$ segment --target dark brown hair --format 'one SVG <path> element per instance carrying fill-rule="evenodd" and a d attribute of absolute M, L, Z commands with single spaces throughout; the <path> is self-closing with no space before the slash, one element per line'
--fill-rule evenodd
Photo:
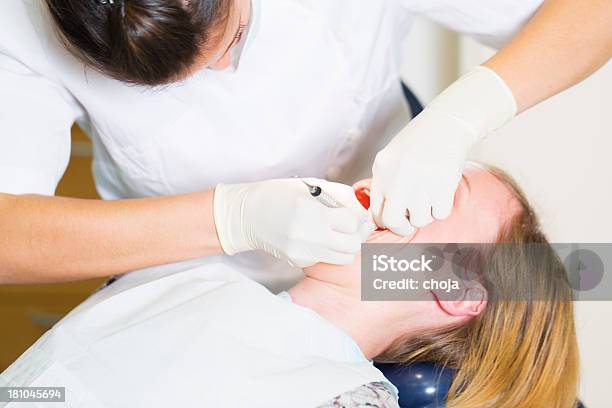
<path fill-rule="evenodd" d="M 87 65 L 115 79 L 129 83 L 155 86 L 175 81 L 188 72 L 200 54 L 213 45 L 223 35 L 230 11 L 232 0 L 113 0 L 46 0 L 48 8 L 64 45 L 78 58 Z"/>

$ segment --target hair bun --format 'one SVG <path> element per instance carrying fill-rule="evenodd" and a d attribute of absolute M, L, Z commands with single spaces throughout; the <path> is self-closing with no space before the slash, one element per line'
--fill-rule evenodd
<path fill-rule="evenodd" d="M 87 65 L 113 78 L 125 82 L 143 85 L 161 85 L 177 80 L 189 72 L 202 53 L 204 47 L 219 31 L 224 29 L 232 4 L 231 0 L 200 0 L 186 3 L 182 0 L 45 0 L 64 45 L 78 58 Z"/>

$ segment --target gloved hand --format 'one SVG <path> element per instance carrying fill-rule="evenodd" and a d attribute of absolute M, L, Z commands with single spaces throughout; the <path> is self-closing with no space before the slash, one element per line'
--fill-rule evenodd
<path fill-rule="evenodd" d="M 361 245 L 373 231 L 375 227 L 368 213 L 358 201 L 352 188 L 346 185 L 318 179 L 308 179 L 345 206 L 344 208 L 329 208 L 310 195 L 308 189 L 299 178 L 273 180 L 247 184 L 227 185 L 220 184 L 215 188 L 214 203 L 214 217 L 218 235 L 223 250 L 230 255 L 245 251 L 259 249 L 281 259 L 287 259 L 293 266 L 305 267 L 320 262 L 336 264 L 348 264 L 352 262 Z"/>
<path fill-rule="evenodd" d="M 408 124 L 386 147 L 377 154 L 373 167 L 373 178 L 371 192 L 371 211 L 376 224 L 381 227 L 387 228 L 400 235 L 409 236 L 415 232 L 415 227 L 422 227 L 437 219 L 443 219 L 449 216 L 453 207 L 454 195 L 470 151 L 473 145 L 484 138 L 487 133 L 500 127 L 516 115 L 517 108 L 515 98 L 506 83 L 493 71 L 485 67 L 477 67 L 459 79 L 431 102 L 425 110 Z"/>

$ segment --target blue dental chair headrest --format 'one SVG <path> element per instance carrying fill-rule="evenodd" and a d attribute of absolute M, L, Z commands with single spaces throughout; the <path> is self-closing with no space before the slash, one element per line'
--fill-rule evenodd
<path fill-rule="evenodd" d="M 410 365 L 386 363 L 376 363 L 375 366 L 384 374 L 386 378 L 396 386 L 399 392 L 399 404 L 401 408 L 441 408 L 445 407 L 445 402 L 456 371 L 449 368 L 443 368 L 430 363 L 418 363 Z M 585 408 L 583 404 L 577 402 L 576 408 Z"/>
<path fill-rule="evenodd" d="M 388 380 L 396 386 L 399 392 L 399 404 L 401 408 L 439 408 L 444 407 L 446 398 L 454 376 L 454 370 L 447 368 L 442 368 L 430 363 L 419 363 L 408 365 L 385 363 L 375 363 L 376 367 L 383 373 Z"/>

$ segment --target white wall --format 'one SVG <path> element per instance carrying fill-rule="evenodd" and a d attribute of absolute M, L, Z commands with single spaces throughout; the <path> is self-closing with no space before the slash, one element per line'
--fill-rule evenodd
<path fill-rule="evenodd" d="M 459 39 L 457 35 L 424 19 L 416 19 L 410 34 L 405 40 L 403 46 L 403 57 L 402 76 L 411 89 L 423 103 L 430 101 L 442 90 L 449 85 L 456 79 L 459 67 Z"/>
<path fill-rule="evenodd" d="M 612 157 L 612 62 L 588 80 L 519 116 L 511 123 L 490 137 L 475 150 L 474 158 L 503 168 L 516 178 L 535 207 L 552 242 L 612 242 Z M 406 43 L 406 54 L 403 75 L 424 101 L 428 101 L 458 74 L 485 60 L 493 51 L 464 38 L 456 41 L 453 35 L 421 20 Z M 582 362 L 581 396 L 588 408 L 606 408 L 612 406 L 609 385 L 610 381 L 608 372 L 612 366 L 612 302 L 584 302 L 577 305 L 577 324 Z M 448 62 L 455 57 L 456 63 Z"/>

